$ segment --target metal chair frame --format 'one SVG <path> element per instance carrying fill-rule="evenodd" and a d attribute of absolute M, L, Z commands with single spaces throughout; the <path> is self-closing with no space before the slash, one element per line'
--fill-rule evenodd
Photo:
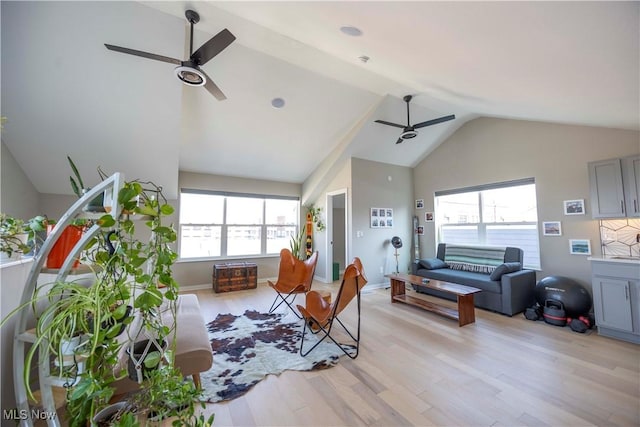
<path fill-rule="evenodd" d="M 317 320 L 305 307 L 297 306 L 305 318 L 300 347 L 300 353 L 303 357 L 307 355 L 317 347 L 322 342 L 328 338 L 344 352 L 350 359 L 354 359 L 359 355 L 360 334 L 361 312 L 361 289 L 366 285 L 367 281 L 362 271 L 362 265 L 359 259 L 355 259 L 358 260 L 346 268 L 345 273 L 345 277 L 342 282 L 335 301 L 332 304 L 331 312 L 328 318 L 323 322 Z M 346 286 L 352 284 L 347 282 L 347 271 L 351 268 L 355 268 L 357 273 L 352 282 L 356 291 L 355 295 L 357 302 L 357 329 L 354 335 L 338 317 L 339 313 L 337 311 Z M 347 345 L 338 342 L 331 334 L 334 324 L 334 320 L 338 323 L 355 343 L 355 354 L 349 353 L 350 347 L 344 347 Z M 307 329 L 314 335 L 322 333 L 322 337 L 310 348 L 305 351 L 304 346 L 305 337 Z M 350 299 L 346 305 L 342 306 L 342 310 L 350 303 Z M 318 327 L 315 331 L 312 326 Z"/>

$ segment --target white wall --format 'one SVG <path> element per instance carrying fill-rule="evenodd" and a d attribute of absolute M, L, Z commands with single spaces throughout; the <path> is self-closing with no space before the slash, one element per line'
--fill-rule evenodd
<path fill-rule="evenodd" d="M 593 253 L 597 255 L 601 253 L 597 220 L 591 219 L 587 165 L 589 161 L 618 157 L 640 153 L 640 133 L 635 131 L 512 120 L 487 118 L 480 118 L 467 123 L 416 167 L 413 172 L 416 199 L 423 198 L 425 202 L 425 210 L 415 211 L 417 215 L 434 209 L 434 195 L 436 191 L 531 177 L 535 177 L 537 193 L 538 222 L 558 220 L 562 222 L 562 237 L 540 236 L 541 270 L 538 274 L 538 279 L 551 275 L 560 275 L 572 277 L 590 290 L 590 264 L 586 256 L 570 255 L 568 240 L 578 238 L 590 239 Z M 420 240 L 422 258 L 435 256 L 435 223 L 426 223 L 425 234 Z M 585 199 L 586 215 L 563 216 L 563 200 Z M 419 222 L 424 225 L 424 217 Z"/>
<path fill-rule="evenodd" d="M 2 141 L 0 155 L 1 170 L 0 177 L 0 211 L 14 217 L 20 218 L 25 220 L 40 214 L 38 207 L 38 193 L 29 179 L 25 174 L 5 144 Z"/>

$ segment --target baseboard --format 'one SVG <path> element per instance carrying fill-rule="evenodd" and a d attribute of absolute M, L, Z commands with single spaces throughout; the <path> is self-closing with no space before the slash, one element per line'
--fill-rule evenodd
<path fill-rule="evenodd" d="M 195 285 L 192 285 L 180 286 L 180 291 L 194 291 L 199 290 L 212 289 L 212 284 L 199 284 Z"/>
<path fill-rule="evenodd" d="M 377 289 L 386 289 L 390 288 L 390 284 L 388 282 L 384 282 L 382 283 L 367 283 L 367 285 L 363 288 L 362 293 L 366 293 Z"/>
<path fill-rule="evenodd" d="M 191 292 L 201 290 L 208 290 L 212 289 L 212 284 L 197 284 L 193 285 L 185 285 L 180 287 L 180 291 L 183 292 Z M 257 283 L 259 285 L 263 284 L 266 285 L 268 280 L 272 281 L 273 282 L 277 281 L 277 278 L 265 278 L 263 279 L 259 279 Z"/>

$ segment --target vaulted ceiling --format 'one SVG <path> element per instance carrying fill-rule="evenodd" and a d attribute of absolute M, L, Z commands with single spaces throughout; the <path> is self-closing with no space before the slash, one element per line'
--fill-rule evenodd
<path fill-rule="evenodd" d="M 364 2 L 14 2 L 2 1 L 2 115 L 8 118 L 1 138 L 41 193 L 70 193 L 66 155 L 71 155 L 90 185 L 98 180 L 95 167 L 126 172 L 126 177 L 150 179 L 165 186 L 169 195 L 176 196 L 178 170 L 302 183 L 333 150 L 345 150 L 355 157 L 413 167 L 469 119 L 487 116 L 639 130 L 640 2 Z M 187 28 L 184 12 L 191 8 L 202 17 L 196 28 L 194 48 L 227 27 L 238 39 L 203 67 L 229 99 L 219 102 L 203 88 L 185 87 L 175 78 L 172 65 L 106 50 L 104 42 L 177 58 L 188 57 Z M 457 120 L 421 129 L 417 138 L 395 145 L 401 130 L 374 123 L 375 118 L 405 124 L 406 113 L 402 95 L 413 94 L 411 121 L 415 123 L 454 113 Z M 358 38 L 340 32 L 343 26 L 355 26 L 363 32 Z M 272 108 L 272 98 L 285 99 L 284 109 Z"/>

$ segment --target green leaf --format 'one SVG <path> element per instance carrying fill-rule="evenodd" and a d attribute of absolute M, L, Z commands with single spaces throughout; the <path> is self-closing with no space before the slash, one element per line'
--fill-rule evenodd
<path fill-rule="evenodd" d="M 161 355 L 159 351 L 153 351 L 148 353 L 144 360 L 144 366 L 149 369 L 154 368 L 159 364 L 161 359 Z"/>
<path fill-rule="evenodd" d="M 119 306 L 113 311 L 113 315 L 114 319 L 119 320 L 121 320 L 125 315 L 127 311 L 127 305 L 123 304 Z"/>
<path fill-rule="evenodd" d="M 101 216 L 97 222 L 101 227 L 106 228 L 111 227 L 115 225 L 115 220 L 111 215 L 107 214 Z"/>
<path fill-rule="evenodd" d="M 78 182 L 79 187 L 84 188 L 84 185 L 80 175 L 76 166 L 70 157 L 71 156 L 67 156 L 68 161 L 73 172 Z M 80 197 L 80 195 L 79 191 L 75 193 L 79 195 Z M 72 177 L 70 177 L 72 180 L 73 181 Z"/>
<path fill-rule="evenodd" d="M 173 206 L 172 206 L 168 204 L 164 204 L 160 209 L 161 213 L 164 215 L 169 215 L 173 214 L 174 210 Z"/>
<path fill-rule="evenodd" d="M 136 211 L 142 215 L 146 215 L 154 217 L 158 215 L 157 211 L 153 208 L 149 206 L 143 205 L 145 206 L 139 206 Z"/>
<path fill-rule="evenodd" d="M 83 378 L 74 388 L 70 395 L 70 400 L 76 400 L 80 399 L 85 396 L 89 396 L 92 392 L 93 387 L 92 386 L 93 384 L 89 378 Z"/>
<path fill-rule="evenodd" d="M 129 187 L 123 187 L 119 192 L 118 198 L 118 202 L 123 205 L 128 202 L 129 202 L 138 195 L 135 190 Z M 133 203 L 135 207 L 136 202 L 134 201 Z"/>

